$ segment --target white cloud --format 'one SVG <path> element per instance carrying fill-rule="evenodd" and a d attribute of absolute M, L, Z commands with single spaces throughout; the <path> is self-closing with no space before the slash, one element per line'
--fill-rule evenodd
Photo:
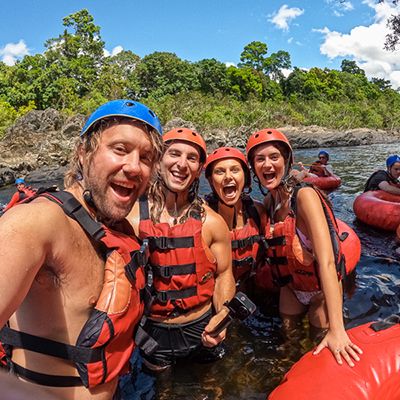
<path fill-rule="evenodd" d="M 339 57 L 345 57 L 356 61 L 359 67 L 365 70 L 366 74 L 369 78 L 374 77 L 383 78 L 391 81 L 394 88 L 400 87 L 400 55 L 398 51 L 392 52 L 387 51 L 383 48 L 386 36 L 389 31 L 386 25 L 388 18 L 392 15 L 400 12 L 400 5 L 396 8 L 391 3 L 387 2 L 378 4 L 373 0 L 364 0 L 365 4 L 374 9 L 375 13 L 374 22 L 368 26 L 359 26 L 355 27 L 348 33 L 344 33 L 333 31 L 326 27 L 322 29 L 314 29 L 314 31 L 320 32 L 324 37 L 324 41 L 320 48 L 321 53 L 332 59 Z"/>
<path fill-rule="evenodd" d="M 331 7 L 333 11 L 333 15 L 337 17 L 342 17 L 344 14 L 344 12 L 348 12 L 354 10 L 354 7 L 351 1 L 347 0 L 343 1 L 335 0 L 325 0 L 325 4 L 326 3 Z"/>
<path fill-rule="evenodd" d="M 268 20 L 273 23 L 277 28 L 284 30 L 288 30 L 289 28 L 289 22 L 296 18 L 304 13 L 304 10 L 296 7 L 290 8 L 285 4 L 277 11 L 279 12 L 274 13 L 272 17 L 272 18 Z"/>
<path fill-rule="evenodd" d="M 114 56 L 116 55 L 124 50 L 122 46 L 119 45 L 115 47 L 111 50 L 111 52 L 105 49 L 104 50 L 104 56 L 107 57 Z"/>
<path fill-rule="evenodd" d="M 2 60 L 5 64 L 10 66 L 14 65 L 17 59 L 29 54 L 29 50 L 26 45 L 24 41 L 25 40 L 21 40 L 17 43 L 10 43 L 6 44 L 3 48 L 0 48 L 0 56 Z"/>
<path fill-rule="evenodd" d="M 288 44 L 291 44 L 293 41 L 293 37 L 291 37 L 287 40 Z"/>
<path fill-rule="evenodd" d="M 228 67 L 232 66 L 236 67 L 236 64 L 232 62 L 225 62 L 226 67 L 230 68 Z"/>

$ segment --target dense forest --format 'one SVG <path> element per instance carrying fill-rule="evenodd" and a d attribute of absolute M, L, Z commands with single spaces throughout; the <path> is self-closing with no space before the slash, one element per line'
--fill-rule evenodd
<path fill-rule="evenodd" d="M 400 128 L 400 93 L 392 88 L 387 80 L 375 78 L 369 79 L 353 60 L 342 60 L 341 70 L 313 68 L 307 71 L 292 66 L 290 54 L 283 50 L 269 54 L 267 44 L 255 41 L 245 46 L 240 56 L 240 63 L 236 66 L 228 66 L 215 59 L 204 59 L 195 63 L 180 59 L 176 54 L 167 52 L 155 52 L 142 58 L 128 50 L 112 56 L 105 54 L 105 44 L 101 37 L 100 28 L 86 9 L 63 18 L 64 31 L 57 37 L 46 40 L 44 54 L 28 55 L 11 67 L 0 61 L 0 138 L 17 117 L 33 109 L 41 110 L 52 107 L 68 114 L 82 113 L 87 115 L 100 104 L 110 99 L 129 98 L 142 101 L 153 108 L 164 123 L 176 116 L 194 123 L 199 129 L 214 128 L 229 129 L 242 127 L 257 128 L 268 126 L 299 125 L 317 125 L 340 129 L 360 127 L 395 129 Z M 292 70 L 286 77 L 283 71 Z"/>

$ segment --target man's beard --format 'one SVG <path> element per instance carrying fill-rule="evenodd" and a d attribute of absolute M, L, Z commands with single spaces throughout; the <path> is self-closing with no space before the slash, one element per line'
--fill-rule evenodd
<path fill-rule="evenodd" d="M 99 183 L 95 178 L 89 176 L 85 180 L 85 190 L 89 191 L 96 209 L 96 219 L 100 222 L 107 226 L 112 226 L 121 221 L 128 215 L 136 200 L 137 196 L 133 198 L 129 205 L 119 207 L 115 204 L 109 204 L 109 200 L 107 200 L 106 188 L 102 187 Z"/>

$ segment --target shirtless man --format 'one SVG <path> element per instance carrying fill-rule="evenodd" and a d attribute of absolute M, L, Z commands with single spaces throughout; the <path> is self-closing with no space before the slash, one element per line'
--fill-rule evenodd
<path fill-rule="evenodd" d="M 49 192 L 26 204 L 21 204 L 7 212 L 0 220 L 0 294 L 0 327 L 9 322 L 10 328 L 4 327 L 0 333 L 0 341 L 14 347 L 7 355 L 12 371 L 34 388 L 39 384 L 58 399 L 105 400 L 116 398 L 118 376 L 125 371 L 134 345 L 132 338 L 135 326 L 142 313 L 139 291 L 144 285 L 144 274 L 141 267 L 129 269 L 131 276 L 129 281 L 124 267 L 131 261 L 130 252 L 139 248 L 129 224 L 124 220 L 138 197 L 145 191 L 152 173 L 153 165 L 161 155 L 161 128 L 158 118 L 143 104 L 128 100 L 115 100 L 102 105 L 90 116 L 83 129 L 65 179 L 66 192 Z"/>
<path fill-rule="evenodd" d="M 166 133 L 163 137 L 166 146 L 157 177 L 150 188 L 148 198 L 143 198 L 135 206 L 128 218 L 140 239 L 149 239 L 150 253 L 150 261 L 153 283 L 153 302 L 141 331 L 143 342 L 137 337 L 138 345 L 142 347 L 145 364 L 151 369 L 159 371 L 166 369 L 174 363 L 176 359 L 190 357 L 201 361 L 201 354 L 216 359 L 221 357 L 208 348 L 215 348 L 225 337 L 225 330 L 216 335 L 212 332 L 218 322 L 226 316 L 228 310 L 223 304 L 232 298 L 235 292 L 235 284 L 232 272 L 230 236 L 227 226 L 223 219 L 203 202 L 197 195 L 199 179 L 206 156 L 206 146 L 204 140 L 198 133 L 185 128 L 178 128 Z M 157 348 L 149 346 L 148 335 L 157 343 Z"/>

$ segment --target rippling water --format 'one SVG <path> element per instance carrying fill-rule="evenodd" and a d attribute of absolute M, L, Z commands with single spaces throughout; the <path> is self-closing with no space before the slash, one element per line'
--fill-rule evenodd
<path fill-rule="evenodd" d="M 129 399 L 150 399 L 155 398 L 165 400 L 192 399 L 203 400 L 265 399 L 266 395 L 275 387 L 288 369 L 305 352 L 312 347 L 305 332 L 301 333 L 292 343 L 284 342 L 280 333 L 280 323 L 276 311 L 276 306 L 261 309 L 243 325 L 236 324 L 231 327 L 226 341 L 227 353 L 224 359 L 213 364 L 201 365 L 184 363 L 178 366 L 170 373 L 160 375 L 155 386 L 152 378 L 142 373 L 137 378 L 134 386 L 127 384 L 125 390 Z M 357 222 L 352 211 L 352 206 L 355 196 L 362 192 L 365 181 L 372 172 L 379 168 L 383 168 L 385 159 L 389 154 L 398 153 L 399 149 L 394 145 L 373 145 L 369 146 L 328 148 L 335 173 L 342 178 L 342 186 L 330 195 L 336 215 L 355 229 L 362 242 L 362 257 L 358 265 L 353 294 L 345 297 L 344 311 L 348 328 L 399 312 L 400 296 L 400 265 L 395 252 L 397 246 L 393 233 L 382 232 Z M 315 159 L 319 149 L 308 149 L 295 151 L 295 159 L 309 165 Z M 0 203 L 6 203 L 15 188 L 2 188 L 0 192 Z M 206 181 L 202 181 L 201 190 L 203 194 L 209 191 Z M 253 193 L 255 198 L 262 198 L 255 187 Z M 139 375 L 140 367 L 135 371 Z"/>

